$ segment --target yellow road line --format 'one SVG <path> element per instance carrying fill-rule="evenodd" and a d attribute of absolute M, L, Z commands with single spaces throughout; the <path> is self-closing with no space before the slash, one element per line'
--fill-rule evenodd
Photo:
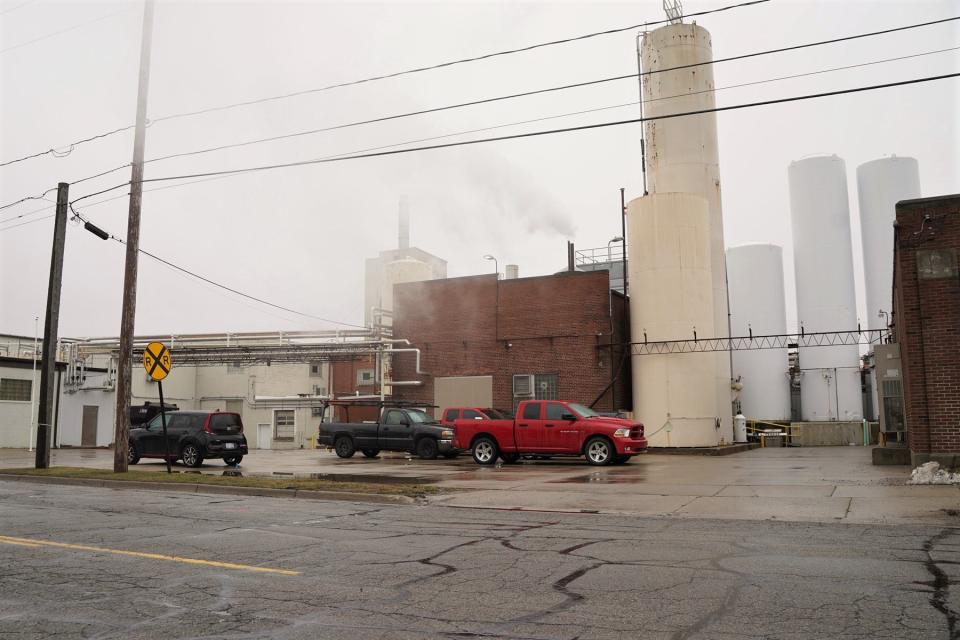
<path fill-rule="evenodd" d="M 112 549 L 91 546 L 6 536 L 0 536 L 0 543 L 32 547 L 40 547 L 44 546 L 74 550 L 109 554 L 206 566 L 229 569 L 293 576 L 302 575 L 299 571 L 287 570 L 215 561 L 204 560 L 170 555 Z"/>

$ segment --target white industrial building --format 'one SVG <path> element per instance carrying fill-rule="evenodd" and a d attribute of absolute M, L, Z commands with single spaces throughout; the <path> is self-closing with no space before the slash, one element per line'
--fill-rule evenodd
<path fill-rule="evenodd" d="M 250 448 L 273 449 L 311 447 L 321 418 L 318 399 L 328 397 L 329 363 L 280 363 L 269 365 L 232 364 L 207 366 L 177 366 L 174 347 L 174 369 L 164 381 L 164 401 L 184 409 L 233 411 L 241 414 Z M 106 447 L 113 443 L 116 398 L 115 385 L 116 378 L 110 356 L 92 357 L 85 360 L 83 366 L 70 362 L 69 349 L 62 344 L 73 341 L 63 340 L 58 358 L 55 382 L 54 428 L 51 441 L 54 447 Z M 20 336 L 0 336 L 0 448 L 28 448 L 35 438 L 36 396 L 39 386 L 39 359 L 35 375 L 33 371 L 34 339 Z M 133 369 L 131 406 L 160 401 L 157 387 L 137 362 Z"/>

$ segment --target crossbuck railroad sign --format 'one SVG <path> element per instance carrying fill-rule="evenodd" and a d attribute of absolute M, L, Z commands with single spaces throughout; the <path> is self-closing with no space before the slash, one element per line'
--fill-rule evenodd
<path fill-rule="evenodd" d="M 170 372 L 172 368 L 172 362 L 170 353 L 166 346 L 159 342 L 152 342 L 145 349 L 143 355 L 143 360 L 144 368 L 149 376 L 154 380 L 158 381 L 164 379 Z"/>

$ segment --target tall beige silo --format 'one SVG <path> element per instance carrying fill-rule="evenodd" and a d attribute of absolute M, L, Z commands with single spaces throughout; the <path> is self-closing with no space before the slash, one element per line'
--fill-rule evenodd
<path fill-rule="evenodd" d="M 716 114 L 708 114 L 648 121 L 644 127 L 648 192 L 652 194 L 677 192 L 699 195 L 707 201 L 710 225 L 711 277 L 714 333 L 708 337 L 725 337 L 729 335 L 728 305 Z M 712 44 L 709 32 L 697 24 L 680 24 L 667 25 L 645 34 L 641 44 L 643 116 L 650 117 L 715 108 L 713 65 L 688 66 L 712 61 Z M 717 352 L 711 357 L 714 380 L 714 393 L 721 419 L 721 432 L 726 442 L 732 442 L 731 377 L 729 352 Z M 661 70 L 687 66 L 673 71 Z"/>
<path fill-rule="evenodd" d="M 699 336 L 715 336 L 709 206 L 706 200 L 696 195 L 676 193 L 659 193 L 632 200 L 628 206 L 630 312 L 632 340 L 654 342 Z M 651 446 L 717 446 L 723 435 L 716 421 L 728 409 L 730 403 L 718 405 L 716 395 L 708 392 L 714 385 L 714 353 L 633 354 L 632 367 L 634 416 L 645 425 Z"/>

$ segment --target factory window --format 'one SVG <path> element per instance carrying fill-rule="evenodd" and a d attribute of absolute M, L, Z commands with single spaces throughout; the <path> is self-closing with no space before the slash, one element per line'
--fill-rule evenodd
<path fill-rule="evenodd" d="M 310 364 L 310 377 L 323 377 L 323 364 L 320 362 L 315 362 Z"/>
<path fill-rule="evenodd" d="M 292 441 L 295 434 L 295 410 L 276 410 L 274 413 L 274 439 Z"/>
<path fill-rule="evenodd" d="M 554 400 L 558 399 L 558 374 L 537 374 L 535 377 L 535 395 L 536 399 L 547 400 Z"/>
<path fill-rule="evenodd" d="M 359 386 L 370 385 L 374 384 L 374 369 L 361 369 L 357 371 L 357 385 Z"/>
<path fill-rule="evenodd" d="M 30 402 L 32 395 L 32 381 L 27 379 L 17 379 L 5 378 L 0 380 L 0 401 Z"/>
<path fill-rule="evenodd" d="M 313 396 L 326 396 L 326 387 L 319 385 L 313 385 Z M 312 407 L 311 415 L 314 417 L 322 417 L 324 413 L 324 407 L 319 406 Z"/>

